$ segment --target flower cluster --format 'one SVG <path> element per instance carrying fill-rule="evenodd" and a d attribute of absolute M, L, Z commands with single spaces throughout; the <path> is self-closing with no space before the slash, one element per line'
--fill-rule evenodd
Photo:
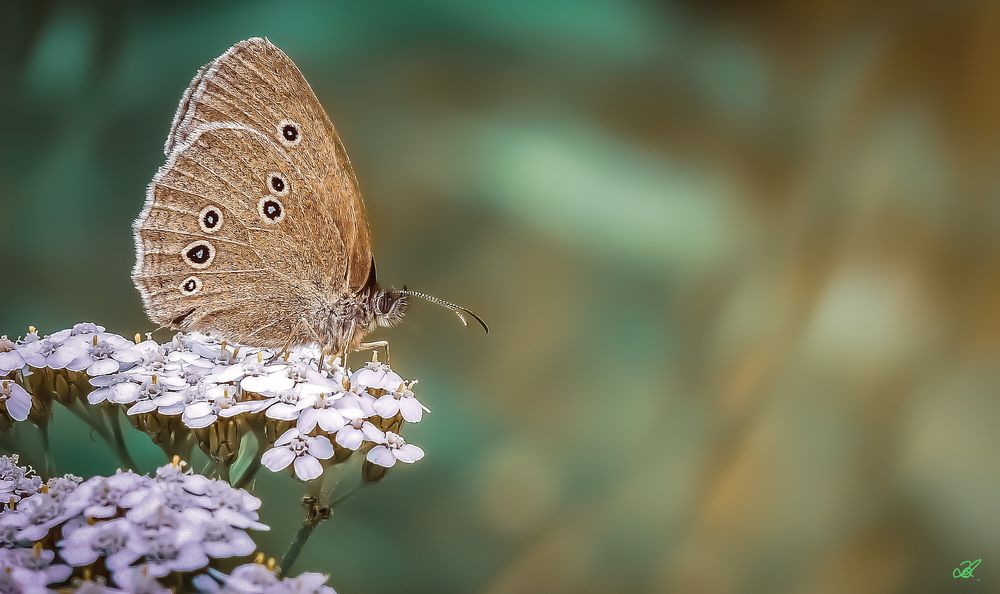
<path fill-rule="evenodd" d="M 0 591 L 47 592 L 50 588 L 74 585 L 77 592 L 171 592 L 160 580 L 169 576 L 174 580 L 190 580 L 199 591 L 252 593 L 333 592 L 322 575 L 308 573 L 293 579 L 279 580 L 269 567 L 252 563 L 239 567 L 227 577 L 212 568 L 220 560 L 250 556 L 257 548 L 247 531 L 268 529 L 257 520 L 261 501 L 242 489 L 186 471 L 179 461 L 160 467 L 152 478 L 125 470 L 108 477 L 98 476 L 86 480 L 70 475 L 51 479 L 42 486 L 29 469 L 19 466 L 15 457 L 1 456 L 0 465 L 4 475 L 21 486 L 7 490 L 21 495 L 0 512 Z"/>
<path fill-rule="evenodd" d="M 150 435 L 168 454 L 188 458 L 195 444 L 221 466 L 228 468 L 238 460 L 244 437 L 253 433 L 259 446 L 256 458 L 274 473 L 289 468 L 303 482 L 321 477 L 326 466 L 347 460 L 355 451 L 363 453 L 368 464 L 387 469 L 397 462 L 412 463 L 423 457 L 424 452 L 401 437 L 402 424 L 419 422 L 426 410 L 413 393 L 414 381 L 407 381 L 377 359 L 354 371 L 342 366 L 339 358 L 327 356 L 313 346 L 277 351 L 233 345 L 201 333 L 180 333 L 164 344 L 137 335 L 133 342 L 93 324 L 85 322 L 43 338 L 33 329 L 18 342 L 0 338 L 0 403 L 12 420 L 24 421 L 48 392 L 59 398 L 72 398 L 61 393 L 59 386 L 70 386 L 91 405 L 120 405 L 134 426 Z"/>

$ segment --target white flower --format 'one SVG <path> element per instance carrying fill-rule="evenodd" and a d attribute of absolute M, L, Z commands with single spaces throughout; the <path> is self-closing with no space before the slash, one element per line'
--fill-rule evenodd
<path fill-rule="evenodd" d="M 133 342 L 114 334 L 104 333 L 70 339 L 64 346 L 65 352 L 64 357 L 74 356 L 65 363 L 65 368 L 74 371 L 86 371 L 88 375 L 95 376 L 111 374 L 130 367 L 141 360 L 142 356 Z"/>
<path fill-rule="evenodd" d="M 291 388 L 280 391 L 268 400 L 270 404 L 266 409 L 265 415 L 270 419 L 293 421 L 298 419 L 300 412 L 312 406 L 315 402 L 317 397 L 313 394 L 304 394 L 294 388 Z"/>
<path fill-rule="evenodd" d="M 96 388 L 87 395 L 88 402 L 93 405 L 109 400 L 113 402 L 133 402 L 138 396 L 142 381 L 127 373 L 117 373 L 117 374 L 97 376 L 90 378 L 90 384 Z"/>
<path fill-rule="evenodd" d="M 25 360 L 16 345 L 5 336 L 0 336 L 0 377 L 4 376 L 12 371 L 22 369 L 26 364 Z"/>
<path fill-rule="evenodd" d="M 63 368 L 68 361 L 62 354 L 62 343 L 53 340 L 50 336 L 41 340 L 30 343 L 23 346 L 18 350 L 28 365 L 35 368 L 47 368 L 58 369 Z"/>
<path fill-rule="evenodd" d="M 298 417 L 297 427 L 301 433 L 311 433 L 318 424 L 323 431 L 333 434 L 344 426 L 348 421 L 365 417 L 364 412 L 353 398 L 349 399 L 343 397 L 339 394 L 322 394 L 316 398 L 311 406 L 302 410 Z"/>
<path fill-rule="evenodd" d="M 424 451 L 417 446 L 408 443 L 399 435 L 390 431 L 386 433 L 380 444 L 369 451 L 366 458 L 370 462 L 387 468 L 391 467 L 398 461 L 406 463 L 413 463 L 424 457 Z"/>
<path fill-rule="evenodd" d="M 335 440 L 338 445 L 351 450 L 357 450 L 362 444 L 366 440 L 377 443 L 381 443 L 385 438 L 385 434 L 369 421 L 360 418 L 354 419 L 337 431 Z"/>
<path fill-rule="evenodd" d="M 351 383 L 363 389 L 381 389 L 391 392 L 396 390 L 403 382 L 402 378 L 389 368 L 387 364 L 373 361 L 366 364 L 366 366 L 354 372 L 351 377 Z"/>
<path fill-rule="evenodd" d="M 269 401 L 251 400 L 238 401 L 235 396 L 235 387 L 227 385 L 212 386 L 207 391 L 207 400 L 197 400 L 186 406 L 182 415 L 182 421 L 190 428 L 202 428 L 207 427 L 216 421 L 219 417 L 230 418 L 243 413 L 257 412 L 267 405 Z"/>
<path fill-rule="evenodd" d="M 140 571 L 156 577 L 162 577 L 172 572 L 190 572 L 205 567 L 209 560 L 201 544 L 199 527 L 186 523 L 180 523 L 173 529 L 147 532 L 129 540 L 127 545 L 130 550 L 140 556 L 142 561 L 140 565 L 114 572 L 116 583 L 121 583 L 118 578 L 120 573 L 127 575 L 129 571 Z"/>
<path fill-rule="evenodd" d="M 31 397 L 19 384 L 11 380 L 0 380 L 0 403 L 3 403 L 10 417 L 17 421 L 23 421 L 27 419 L 31 406 Z"/>
<path fill-rule="evenodd" d="M 200 498 L 202 508 L 213 512 L 214 516 L 234 527 L 245 529 L 268 530 L 268 526 L 257 521 L 259 516 L 257 511 L 261 505 L 261 500 L 242 489 L 235 489 L 224 481 L 216 480 L 208 482 Z"/>
<path fill-rule="evenodd" d="M 297 429 L 293 428 L 288 430 L 277 439 L 273 448 L 264 453 L 261 459 L 262 463 L 274 473 L 282 470 L 294 462 L 294 472 L 299 479 L 305 481 L 314 479 L 322 475 L 323 470 L 319 460 L 332 458 L 334 452 L 332 444 L 326 436 L 319 436 L 313 437 L 302 435 Z"/>
<path fill-rule="evenodd" d="M 419 422 L 425 409 L 415 397 L 411 387 L 401 383 L 398 388 L 379 397 L 373 405 L 376 412 L 382 417 L 388 419 L 400 413 L 405 421 L 414 423 Z"/>
<path fill-rule="evenodd" d="M 67 519 L 68 515 L 58 501 L 49 494 L 37 493 L 25 499 L 18 505 L 17 515 L 12 519 L 19 529 L 17 535 L 19 539 L 30 541 L 40 540 L 46 536 L 51 528 Z"/>
<path fill-rule="evenodd" d="M 180 392 L 169 390 L 164 384 L 157 381 L 152 380 L 144 382 L 135 398 L 134 403 L 127 409 L 126 414 L 131 415 L 149 413 L 154 411 L 159 407 L 169 407 L 177 404 L 183 401 L 183 397 Z M 159 379 L 154 375 L 154 379 Z"/>

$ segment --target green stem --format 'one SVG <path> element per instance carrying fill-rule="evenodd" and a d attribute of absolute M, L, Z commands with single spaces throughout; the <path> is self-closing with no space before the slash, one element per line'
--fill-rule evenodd
<path fill-rule="evenodd" d="M 43 457 L 44 471 L 45 476 L 53 476 L 56 471 L 54 460 L 52 456 L 48 428 L 48 423 L 38 426 L 44 451 Z"/>
<path fill-rule="evenodd" d="M 128 468 L 135 472 L 139 472 L 140 470 L 138 465 L 132 456 L 125 442 L 120 422 L 120 417 L 118 407 L 109 406 L 104 408 L 108 421 L 111 426 L 113 435 L 113 441 L 109 442 L 112 446 L 119 460 Z"/>

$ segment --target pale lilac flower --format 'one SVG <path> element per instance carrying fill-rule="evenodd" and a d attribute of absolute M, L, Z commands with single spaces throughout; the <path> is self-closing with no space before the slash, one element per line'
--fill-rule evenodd
<path fill-rule="evenodd" d="M 135 365 L 142 357 L 134 343 L 120 336 L 107 333 L 70 339 L 64 346 L 66 350 L 66 356 L 73 353 L 74 357 L 67 362 L 64 367 L 72 371 L 86 371 L 88 375 L 95 376 L 111 374 Z"/>
<path fill-rule="evenodd" d="M 403 383 L 396 390 L 388 392 L 377 399 L 373 405 L 376 412 L 382 417 L 388 419 L 400 413 L 405 421 L 413 423 L 419 422 L 425 409 L 420 402 L 416 399 L 411 387 Z"/>
<path fill-rule="evenodd" d="M 49 592 L 47 586 L 54 583 L 65 581 L 71 575 L 72 570 L 69 566 L 62 564 L 54 564 L 55 553 L 51 550 L 43 549 L 35 550 L 31 548 L 16 548 L 12 549 L 0 549 L 0 574 L 11 578 L 16 587 L 12 589 L 0 591 L 30 594 Z"/>
<path fill-rule="evenodd" d="M 159 407 L 169 407 L 184 401 L 181 392 L 169 390 L 163 383 L 149 381 L 142 384 L 133 404 L 127 409 L 126 414 L 131 415 L 149 413 L 154 411 Z"/>
<path fill-rule="evenodd" d="M 203 509 L 212 511 L 216 518 L 236 528 L 259 530 L 269 530 L 268 526 L 257 521 L 259 516 L 257 511 L 261 505 L 261 500 L 242 489 L 235 489 L 223 481 L 210 481 L 201 495 L 200 502 Z"/>
<path fill-rule="evenodd" d="M 393 466 L 398 461 L 406 463 L 413 463 L 424 457 L 424 451 L 417 446 L 406 443 L 402 437 L 392 431 L 386 432 L 383 440 L 368 452 L 367 459 L 371 463 L 388 468 Z"/>
<path fill-rule="evenodd" d="M 152 575 L 147 572 L 146 573 L 141 566 L 136 568 L 127 568 L 115 573 L 113 576 L 114 581 L 123 590 L 107 590 L 108 594 L 117 594 L 120 592 L 123 594 L 175 594 L 174 590 L 164 586 Z M 75 594 L 81 594 L 79 591 Z M 98 594 L 106 594 L 102 592 Z"/>
<path fill-rule="evenodd" d="M 34 475 L 34 470 L 29 467 L 23 467 L 18 464 L 18 456 L 16 454 L 9 456 L 0 456 L 0 502 L 7 503 L 11 501 L 17 502 L 23 498 L 37 493 L 42 484 L 41 478 Z"/>
<path fill-rule="evenodd" d="M 94 477 L 84 482 L 70 494 L 66 498 L 66 508 L 86 517 L 99 519 L 115 517 L 123 500 L 128 494 L 142 488 L 149 479 L 128 471 L 122 471 L 108 477 Z"/>
<path fill-rule="evenodd" d="M 119 571 L 130 565 L 140 557 L 141 553 L 128 546 L 130 541 L 138 537 L 138 532 L 133 524 L 125 518 L 119 518 L 80 527 L 58 544 L 61 558 L 73 566 L 90 565 L 100 558 L 104 558 L 106 567 L 111 571 Z"/>
<path fill-rule="evenodd" d="M 209 511 L 198 508 L 190 508 L 181 512 L 185 520 L 200 529 L 201 533 L 200 543 L 203 549 L 210 558 L 225 558 L 250 555 L 256 548 L 256 544 L 243 529 L 233 527 L 230 523 L 216 517 Z"/>
<path fill-rule="evenodd" d="M 19 529 L 17 535 L 19 539 L 27 541 L 35 541 L 44 538 L 52 527 L 66 520 L 69 516 L 59 502 L 49 494 L 37 493 L 21 501 L 18 506 L 16 516 L 11 520 Z"/>
<path fill-rule="evenodd" d="M 88 402 L 93 405 L 106 401 L 118 403 L 129 403 L 134 402 L 138 399 L 142 386 L 149 378 L 143 379 L 128 372 L 98 376 L 90 378 L 90 384 L 96 388 L 87 395 Z"/>
<path fill-rule="evenodd" d="M 105 332 L 105 327 L 87 322 L 82 322 L 74 325 L 71 329 L 67 329 L 55 332 L 49 338 L 56 342 L 61 343 L 71 337 L 85 336 L 88 337 L 92 335 L 100 334 Z"/>
<path fill-rule="evenodd" d="M 46 483 L 48 495 L 60 503 L 76 490 L 83 481 L 82 477 L 71 474 L 66 474 L 60 477 L 52 477 Z"/>
<path fill-rule="evenodd" d="M 19 349 L 21 355 L 29 366 L 36 368 L 46 368 L 59 369 L 64 368 L 69 361 L 62 352 L 62 343 L 54 340 L 50 336 L 41 340 L 27 344 Z"/>
<path fill-rule="evenodd" d="M 23 421 L 27 419 L 31 406 L 31 397 L 19 384 L 11 380 L 0 380 L 0 401 L 6 409 L 9 416 L 16 421 Z"/>
<path fill-rule="evenodd" d="M 208 574 L 197 576 L 192 583 L 199 593 L 206 594 L 336 594 L 334 589 L 325 585 L 328 577 L 318 573 L 308 572 L 294 578 L 279 579 L 273 572 L 262 565 L 254 563 L 248 563 L 235 568 L 228 576 L 214 569 L 209 569 Z"/>
<path fill-rule="evenodd" d="M 319 477 L 323 472 L 322 466 L 319 461 L 331 458 L 334 452 L 332 444 L 326 436 L 320 436 L 312 437 L 300 434 L 297 429 L 293 428 L 288 430 L 277 439 L 273 448 L 264 453 L 261 459 L 262 463 L 273 472 L 281 471 L 294 462 L 294 473 L 300 480 L 307 481 Z"/>
<path fill-rule="evenodd" d="M 180 523 L 172 530 L 160 530 L 137 535 L 137 537 L 128 539 L 127 548 L 141 556 L 142 564 L 131 569 L 144 571 L 150 575 L 157 577 L 162 577 L 172 572 L 190 572 L 205 567 L 209 560 L 201 543 L 198 527 L 187 523 Z M 124 569 L 120 571 L 127 573 L 130 569 Z"/>
<path fill-rule="evenodd" d="M 8 339 L 6 335 L 0 337 L 0 377 L 4 376 L 12 371 L 19 370 L 25 367 L 26 363 L 16 344 Z"/>

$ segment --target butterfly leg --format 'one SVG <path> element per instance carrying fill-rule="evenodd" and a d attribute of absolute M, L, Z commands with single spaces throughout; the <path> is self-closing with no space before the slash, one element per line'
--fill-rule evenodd
<path fill-rule="evenodd" d="M 385 340 L 377 340 L 379 341 L 365 342 L 361 342 L 358 347 L 358 350 L 373 350 L 373 357 L 377 358 L 377 348 L 385 348 L 386 363 L 390 363 L 389 343 Z"/>

